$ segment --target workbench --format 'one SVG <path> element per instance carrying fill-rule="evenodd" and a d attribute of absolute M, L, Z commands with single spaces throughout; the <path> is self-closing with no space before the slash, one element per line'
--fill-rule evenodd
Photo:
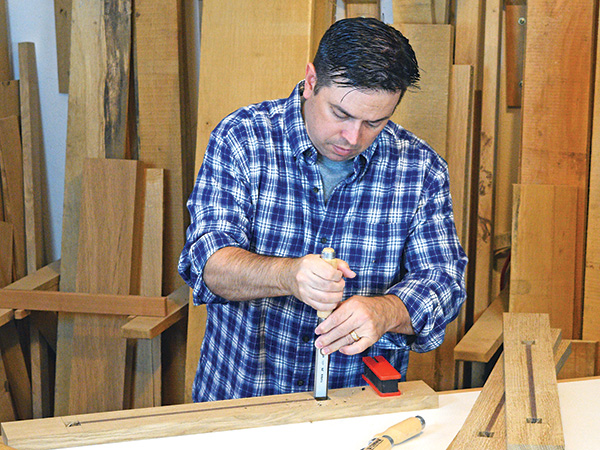
<path fill-rule="evenodd" d="M 478 389 L 458 391 L 439 392 L 439 408 L 427 409 L 384 414 L 374 414 L 358 417 L 243 429 L 236 429 L 206 433 L 95 445 L 93 450 L 143 450 L 173 448 L 180 450 L 193 449 L 232 449 L 257 450 L 280 449 L 295 450 L 318 449 L 360 449 L 366 446 L 372 436 L 398 422 L 415 415 L 421 415 L 427 422 L 424 433 L 396 447 L 403 450 L 446 449 L 462 425 L 479 393 Z M 559 382 L 558 386 L 565 440 L 567 450 L 594 450 L 600 448 L 600 428 L 597 421 L 600 416 L 600 377 Z M 71 447 L 90 450 L 86 447 Z M 115 435 L 120 431 L 115 428 Z"/>

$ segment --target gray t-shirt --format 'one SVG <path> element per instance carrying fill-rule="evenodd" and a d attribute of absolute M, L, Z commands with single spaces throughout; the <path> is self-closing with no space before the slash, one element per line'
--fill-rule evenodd
<path fill-rule="evenodd" d="M 339 183 L 353 172 L 353 166 L 354 160 L 336 161 L 331 160 L 319 154 L 317 159 L 317 163 L 322 177 L 324 188 L 324 201 L 327 202 L 333 190 Z"/>

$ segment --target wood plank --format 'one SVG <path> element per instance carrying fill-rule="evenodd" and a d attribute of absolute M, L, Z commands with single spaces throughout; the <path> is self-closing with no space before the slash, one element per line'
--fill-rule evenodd
<path fill-rule="evenodd" d="M 156 408 L 25 421 L 2 423 L 2 434 L 7 444 L 19 448 L 33 450 L 84 445 L 219 431 L 326 420 L 423 409 L 437 408 L 439 404 L 438 395 L 422 381 L 402 383 L 403 396 L 380 398 L 372 389 L 356 388 L 337 389 L 329 391 L 330 401 L 316 402 L 310 392 L 302 393 L 160 407 Z M 75 422 L 77 426 L 67 426 Z"/>
<path fill-rule="evenodd" d="M 84 171 L 76 288 L 78 292 L 111 294 L 127 296 L 130 290 L 135 210 L 137 196 L 136 187 L 142 165 L 136 161 L 100 159 L 87 159 Z M 126 322 L 126 316 L 91 314 L 78 314 L 72 315 L 61 313 L 59 317 L 57 360 L 55 415 L 122 409 L 124 400 L 126 341 L 120 337 L 120 327 Z"/>
<path fill-rule="evenodd" d="M 509 312 L 548 313 L 553 327 L 562 329 L 565 337 L 569 339 L 573 337 L 573 301 L 575 294 L 576 251 L 577 215 L 577 188 L 572 186 L 526 185 L 514 185 L 513 190 L 514 195 L 513 206 L 513 224 L 511 262 L 511 286 Z"/>
<path fill-rule="evenodd" d="M 506 450 L 506 427 L 504 387 L 504 361 L 502 356 L 494 366 L 466 420 L 447 450 Z M 555 368 L 557 374 L 561 369 L 570 351 L 570 345 L 561 340 L 561 330 L 553 329 L 551 333 L 553 343 Z"/>
<path fill-rule="evenodd" d="M 0 288 L 4 287 L 11 283 L 13 271 L 13 226 L 6 222 L 0 221 Z"/>
<path fill-rule="evenodd" d="M 507 449 L 532 449 L 546 448 L 559 449 L 564 448 L 564 441 L 558 394 L 555 364 L 553 357 L 553 344 L 550 332 L 550 321 L 547 314 L 532 314 L 504 313 L 504 367 L 506 422 L 506 435 Z"/>
<path fill-rule="evenodd" d="M 473 325 L 454 349 L 454 356 L 456 360 L 473 361 L 487 363 L 500 347 L 502 343 L 503 313 L 508 311 L 508 303 L 509 293 L 508 289 L 504 289 L 496 298 Z"/>
<path fill-rule="evenodd" d="M 461 0 L 456 3 L 455 20 L 456 32 L 454 62 L 456 64 L 473 66 L 473 73 L 475 90 L 480 90 L 482 87 L 482 79 L 484 28 L 484 13 L 485 9 L 483 0 Z"/>
<path fill-rule="evenodd" d="M 392 0 L 394 23 L 421 24 L 437 24 L 435 16 L 435 6 L 433 0 Z"/>
<path fill-rule="evenodd" d="M 591 132 L 592 75 L 594 70 L 594 49 L 596 44 L 597 8 L 598 2 L 586 0 L 565 1 L 543 0 L 529 0 L 522 108 L 523 117 L 520 174 L 520 184 L 555 184 L 575 186 L 578 190 L 576 250 L 575 293 L 572 330 L 574 339 L 581 337 L 583 280 L 585 253 L 585 233 L 589 175 L 589 139 Z"/>
<path fill-rule="evenodd" d="M 1 81 L 0 79 L 0 118 L 4 118 L 10 116 L 20 116 L 19 91 L 19 80 L 13 80 Z"/>
<path fill-rule="evenodd" d="M 453 29 L 451 25 L 428 25 L 400 24 L 392 25 L 409 39 L 417 57 L 421 71 L 421 78 L 419 82 L 420 89 L 415 92 L 407 92 L 398 107 L 391 120 L 412 132 L 429 143 L 442 157 L 446 157 L 447 151 L 448 115 L 448 104 L 451 64 L 453 45 Z"/>
<path fill-rule="evenodd" d="M 585 272 L 582 338 L 588 340 L 600 340 L 600 235 L 594 231 L 600 229 L 600 45 L 597 45 L 596 60 L 596 72 L 594 92 L 594 105 L 590 156 L 591 160 L 590 167 L 588 199 L 588 208 L 585 262 Z"/>
<path fill-rule="evenodd" d="M 597 375 L 596 361 L 598 349 L 598 341 L 582 340 L 569 340 L 571 347 L 571 355 L 565 365 L 558 377 L 560 379 L 567 379 L 589 377 Z"/>
<path fill-rule="evenodd" d="M 73 0 L 54 0 L 55 34 L 56 34 L 57 64 L 59 89 L 59 93 L 68 93 L 69 79 L 70 54 L 71 36 L 72 2 Z"/>
<path fill-rule="evenodd" d="M 13 249 L 14 265 L 14 279 L 19 279 L 26 275 L 25 234 L 23 184 L 23 168 L 22 151 L 18 116 L 10 116 L 0 119 L 0 168 L 5 220 L 13 225 L 13 235 L 14 245 Z"/>
<path fill-rule="evenodd" d="M 32 274 L 30 274 L 6 286 L 7 289 L 20 290 L 30 290 L 53 291 L 57 291 L 58 289 L 60 273 L 60 267 L 61 261 L 58 260 L 43 267 Z"/>
<path fill-rule="evenodd" d="M 164 317 L 174 309 L 178 309 L 178 305 L 170 304 L 167 297 L 157 297 L 116 294 L 96 294 L 33 290 L 15 290 L 6 288 L 0 290 L 0 307 L 6 308 L 21 309 L 36 311 L 51 311 L 71 313 L 78 313 L 112 315 L 142 315 L 156 317 Z"/>
<path fill-rule="evenodd" d="M 165 169 L 165 208 L 163 246 L 163 294 L 171 293 L 178 285 L 180 277 L 177 272 L 177 263 L 184 241 L 184 205 L 188 192 L 183 192 L 181 111 L 178 30 L 178 15 L 180 7 L 178 0 L 163 1 L 156 0 L 135 3 L 135 58 L 137 81 L 139 159 L 151 167 Z"/>
<path fill-rule="evenodd" d="M 4 365 L 2 358 L 0 358 L 0 422 L 11 421 L 16 420 L 12 399 L 8 388 L 7 390 L 8 382 Z"/>
<path fill-rule="evenodd" d="M 17 419 L 30 419 L 33 417 L 32 406 L 32 397 L 30 380 L 25 360 L 16 325 L 14 320 L 0 327 L 0 351 L 4 364 Z"/>
<path fill-rule="evenodd" d="M 379 0 L 364 1 L 366 0 L 344 0 L 345 8 L 345 18 L 364 17 L 370 17 L 380 19 L 381 15 L 380 4 Z"/>
<path fill-rule="evenodd" d="M 0 0 L 0 81 L 5 81 L 13 78 L 12 69 L 12 63 L 10 57 L 10 44 L 9 35 L 7 1 L 5 0 Z"/>
<path fill-rule="evenodd" d="M 1 326 L 9 322 L 14 319 L 14 310 L 10 309 L 8 309 L 0 308 L 0 326 Z"/>
<path fill-rule="evenodd" d="M 131 0 L 120 0 L 112 2 L 74 2 L 72 10 L 69 97 L 67 127 L 67 138 L 61 258 L 62 262 L 61 269 L 60 290 L 74 292 L 76 279 L 83 166 L 86 158 L 121 157 L 125 154 L 126 104 L 128 93 L 128 68 L 129 64 Z"/>
<path fill-rule="evenodd" d="M 37 327 L 30 325 L 31 384 L 32 394 L 32 414 L 34 418 L 50 417 L 52 414 L 52 401 L 51 396 L 52 389 L 51 382 L 54 380 L 51 374 L 49 348 L 41 332 Z"/>
<path fill-rule="evenodd" d="M 35 272 L 45 264 L 42 222 L 42 169 L 41 165 L 43 152 L 44 152 L 38 78 L 36 61 L 35 44 L 28 42 L 18 43 L 20 80 L 21 122 L 21 134 L 23 158 L 23 172 L 25 231 L 25 240 L 27 268 L 27 274 Z"/>
<path fill-rule="evenodd" d="M 505 2 L 505 49 L 506 83 L 506 102 L 508 107 L 521 107 L 521 101 L 523 77 L 527 13 L 527 7 L 526 0 L 509 0 Z"/>

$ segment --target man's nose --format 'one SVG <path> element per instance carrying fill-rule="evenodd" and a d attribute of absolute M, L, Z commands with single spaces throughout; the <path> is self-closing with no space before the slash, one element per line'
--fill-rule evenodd
<path fill-rule="evenodd" d="M 343 136 L 346 141 L 352 146 L 357 145 L 360 139 L 360 135 L 361 125 L 359 121 L 350 121 L 346 126 L 343 131 Z"/>

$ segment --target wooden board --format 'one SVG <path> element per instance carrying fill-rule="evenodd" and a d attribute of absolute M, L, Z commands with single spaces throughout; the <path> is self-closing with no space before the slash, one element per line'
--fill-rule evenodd
<path fill-rule="evenodd" d="M 564 448 L 564 444 L 555 366 L 553 356 L 553 344 L 550 331 L 550 320 L 547 314 L 530 314 L 504 313 L 504 366 L 507 449 L 538 449 L 542 448 L 559 449 Z"/>
<path fill-rule="evenodd" d="M 435 6 L 433 0 L 392 0 L 394 23 L 421 24 L 437 24 L 435 16 Z"/>
<path fill-rule="evenodd" d="M 600 235 L 596 232 L 600 227 L 600 45 L 598 45 L 596 56 L 596 71 L 594 95 L 594 104 L 591 149 L 590 153 L 589 198 L 588 207 L 585 263 L 585 273 L 582 338 L 589 340 L 600 340 Z"/>
<path fill-rule="evenodd" d="M 13 270 L 13 226 L 6 222 L 0 221 L 0 289 L 11 283 Z"/>
<path fill-rule="evenodd" d="M 11 421 L 16 420 L 13 407 L 12 400 L 10 395 L 10 391 L 6 387 L 8 386 L 8 382 L 4 365 L 2 358 L 0 358 L 0 422 Z"/>
<path fill-rule="evenodd" d="M 25 450 L 44 449 L 94 444 L 209 432 L 336 419 L 424 409 L 437 408 L 439 404 L 438 395 L 422 381 L 402 383 L 403 396 L 383 398 L 376 395 L 372 389 L 352 388 L 333 390 L 329 391 L 330 401 L 316 402 L 311 392 L 182 405 L 98 414 L 83 415 L 6 423 L 2 423 L 2 434 L 7 444 Z"/>
<path fill-rule="evenodd" d="M 31 386 L 26 363 L 15 322 L 12 321 L 0 327 L 0 353 L 3 360 L 17 419 L 30 419 L 33 417 L 32 408 L 32 399 Z"/>
<path fill-rule="evenodd" d="M 43 146 L 42 124 L 35 47 L 33 43 L 24 42 L 18 44 L 19 59 L 21 114 L 21 134 L 23 158 L 23 184 L 24 192 L 25 240 L 27 268 L 27 273 L 31 274 L 40 268 L 45 264 L 42 223 L 42 169 L 41 164 L 44 151 Z"/>
<path fill-rule="evenodd" d="M 216 125 L 228 114 L 240 107 L 263 100 L 287 97 L 294 87 L 304 76 L 306 65 L 312 58 L 323 33 L 333 22 L 335 3 L 327 0 L 305 0 L 288 3 L 283 7 L 277 0 L 261 0 L 250 3 L 242 0 L 204 0 L 202 13 L 201 54 L 199 81 L 198 129 L 195 164 L 195 173 L 199 170 L 210 134 Z M 191 400 L 191 387 L 198 363 L 206 315 L 206 307 L 191 307 L 189 311 L 185 377 L 185 392 L 187 402 Z M 260 33 L 252 32 L 259 29 Z"/>
<path fill-rule="evenodd" d="M 56 35 L 57 61 L 59 93 L 68 93 L 69 79 L 70 52 L 71 38 L 72 0 L 54 0 L 55 33 Z"/>
<path fill-rule="evenodd" d="M 391 120 L 412 132 L 429 143 L 442 157 L 446 157 L 447 151 L 448 113 L 448 104 L 451 62 L 453 50 L 453 28 L 449 25 L 427 25 L 399 24 L 392 25 L 408 38 L 415 52 L 421 71 L 420 89 L 413 92 L 407 92 L 398 107 Z"/>
<path fill-rule="evenodd" d="M 37 271 L 19 280 L 17 280 L 6 287 L 7 289 L 20 290 L 30 290 L 53 291 L 57 291 L 58 289 L 60 273 L 60 260 L 58 260 L 41 268 Z"/>
<path fill-rule="evenodd" d="M 345 8 L 345 18 L 364 17 L 371 17 L 375 18 L 380 19 L 381 15 L 380 6 L 380 1 L 378 0 L 371 1 L 367 0 L 344 0 Z"/>
<path fill-rule="evenodd" d="M 87 157 L 98 158 L 108 157 L 122 158 L 125 152 L 126 107 L 128 95 L 128 72 L 131 41 L 130 22 L 131 0 L 119 0 L 112 2 L 74 2 L 72 10 L 69 97 L 68 108 L 64 200 L 61 257 L 62 261 L 60 285 L 60 291 L 75 291 L 79 232 L 79 221 L 82 186 L 83 163 Z"/>
<path fill-rule="evenodd" d="M 506 92 L 506 103 L 508 107 L 521 107 L 521 100 L 523 77 L 525 44 L 527 17 L 527 7 L 526 0 L 511 0 L 505 2 L 505 40 Z"/>
<path fill-rule="evenodd" d="M 7 8 L 7 0 L 0 0 L 0 82 L 12 79 L 13 78 L 12 69 L 12 65 L 10 57 L 10 47 Z"/>
<path fill-rule="evenodd" d="M 454 63 L 462 65 L 469 65 L 473 66 L 473 73 L 475 90 L 480 90 L 482 86 L 482 78 L 484 27 L 484 4 L 483 0 L 463 0 L 456 3 L 455 20 L 456 31 Z"/>
<path fill-rule="evenodd" d="M 576 378 L 591 377 L 598 374 L 597 366 L 596 362 L 598 350 L 598 341 L 582 340 L 570 340 L 568 341 L 571 346 L 571 355 L 557 378 L 562 379 L 571 379 Z"/>
<path fill-rule="evenodd" d="M 577 214 L 577 188 L 569 186 L 529 185 L 514 185 L 512 249 L 511 256 L 511 286 L 509 312 L 549 313 L 552 327 L 563 329 L 564 338 L 571 339 L 573 335 L 573 301 L 575 294 L 575 289 Z"/>
<path fill-rule="evenodd" d="M 19 80 L 10 80 L 8 81 L 0 81 L 0 118 L 4 118 L 10 116 L 20 116 L 19 93 Z"/>
<path fill-rule="evenodd" d="M 184 193 L 182 186 L 182 142 L 178 32 L 178 15 L 179 5 L 177 0 L 164 1 L 156 0 L 135 3 L 135 63 L 138 109 L 137 127 L 139 142 L 139 159 L 151 167 L 165 169 L 165 184 L 163 252 L 163 293 L 168 294 L 178 286 L 180 277 L 177 272 L 177 263 L 184 241 L 184 207 L 186 198 L 189 192 Z"/>
<path fill-rule="evenodd" d="M 0 119 L 0 163 L 1 181 L 5 220 L 13 225 L 14 241 L 13 255 L 14 259 L 14 279 L 22 278 L 26 273 L 25 234 L 23 184 L 23 169 L 21 141 L 19 127 L 19 120 L 15 115 Z"/>
<path fill-rule="evenodd" d="M 82 199 L 76 290 L 80 292 L 129 295 L 134 233 L 134 221 L 137 198 L 136 186 L 142 166 L 138 161 L 88 159 L 85 166 Z M 122 409 L 124 400 L 126 342 L 120 335 L 120 327 L 126 322 L 126 316 L 81 314 L 71 315 L 62 313 L 59 318 L 57 361 L 55 415 Z"/>
<path fill-rule="evenodd" d="M 575 294 L 573 305 L 573 338 L 581 337 L 581 323 L 584 263 L 585 259 L 585 235 L 589 162 L 589 140 L 591 129 L 592 80 L 597 19 L 597 1 L 581 0 L 570 1 L 540 0 L 527 0 L 528 14 L 522 107 L 523 118 L 520 175 L 520 184 L 555 184 L 575 186 L 578 190 L 577 211 Z"/>

